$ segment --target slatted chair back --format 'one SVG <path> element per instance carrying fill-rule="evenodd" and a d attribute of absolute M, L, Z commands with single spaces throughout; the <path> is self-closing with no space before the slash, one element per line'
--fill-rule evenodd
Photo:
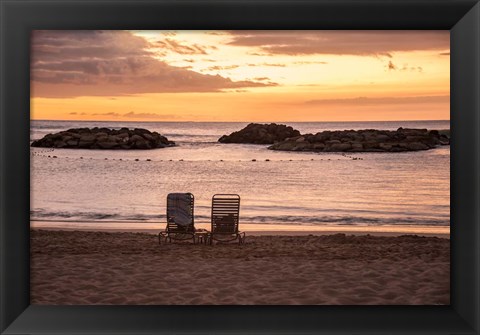
<path fill-rule="evenodd" d="M 211 233 L 216 234 L 237 234 L 239 230 L 239 220 L 240 200 L 240 196 L 236 194 L 215 194 L 212 198 L 211 227 Z"/>
<path fill-rule="evenodd" d="M 191 193 L 185 193 L 184 195 L 188 198 L 189 202 L 189 214 L 191 222 L 187 225 L 184 226 L 180 225 L 175 222 L 174 215 L 178 209 L 176 208 L 177 204 L 175 198 L 175 194 L 168 194 L 167 199 L 167 208 L 166 212 L 167 218 L 167 225 L 166 229 L 167 233 L 195 233 L 194 220 L 194 195 Z"/>

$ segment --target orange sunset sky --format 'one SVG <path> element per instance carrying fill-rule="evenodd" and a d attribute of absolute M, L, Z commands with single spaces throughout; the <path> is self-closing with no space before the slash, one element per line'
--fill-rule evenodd
<path fill-rule="evenodd" d="M 319 121 L 430 120 L 450 120 L 449 90 L 450 80 L 450 31 L 322 31 L 33 31 L 31 38 L 31 119 L 74 120 L 155 121 L 243 121 L 248 122 Z"/>

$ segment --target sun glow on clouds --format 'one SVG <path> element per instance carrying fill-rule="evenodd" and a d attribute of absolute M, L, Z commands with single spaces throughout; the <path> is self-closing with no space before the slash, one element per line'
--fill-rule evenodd
<path fill-rule="evenodd" d="M 300 31 L 221 32 L 217 31 L 137 31 L 88 34 L 75 40 L 75 32 L 63 32 L 62 38 L 55 40 L 55 32 L 33 35 L 32 92 L 32 119 L 68 119 L 158 121 L 304 121 L 449 119 L 449 31 L 396 32 Z M 88 54 L 82 48 L 81 41 L 92 47 Z M 75 50 L 82 50 L 83 54 L 75 56 Z"/>

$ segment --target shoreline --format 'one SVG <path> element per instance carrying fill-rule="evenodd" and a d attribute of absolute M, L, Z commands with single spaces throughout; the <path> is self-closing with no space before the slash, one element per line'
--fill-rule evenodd
<path fill-rule="evenodd" d="M 450 238 L 450 226 L 444 226 L 406 225 L 358 226 L 313 226 L 281 224 L 249 224 L 240 224 L 240 230 L 252 236 L 269 236 L 273 235 L 284 236 L 328 235 L 333 234 L 362 235 L 385 236 L 416 235 L 446 238 Z M 116 226 L 110 227 L 94 227 L 103 222 L 84 222 L 46 221 L 41 221 L 31 220 L 30 225 L 31 229 L 40 230 L 79 231 L 120 232 L 126 232 L 156 234 L 165 228 L 166 223 L 149 223 L 154 226 L 137 228 L 129 227 L 125 227 L 126 222 L 107 222 Z M 196 229 L 205 229 L 210 230 L 210 223 L 195 223 Z M 65 226 L 69 224 L 76 225 L 71 227 Z M 145 221 L 140 224 L 148 224 Z"/>

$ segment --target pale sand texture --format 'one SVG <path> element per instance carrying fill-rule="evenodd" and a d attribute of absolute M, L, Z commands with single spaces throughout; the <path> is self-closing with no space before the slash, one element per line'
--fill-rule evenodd
<path fill-rule="evenodd" d="M 247 243 L 242 246 L 235 244 L 216 245 L 170 244 L 159 246 L 156 236 L 143 233 L 122 233 L 31 230 L 31 304 L 40 304 L 260 304 L 343 304 L 347 305 L 380 304 L 450 304 L 450 241 L 444 238 L 411 236 L 356 236 L 343 234 L 311 236 L 247 236 Z"/>

